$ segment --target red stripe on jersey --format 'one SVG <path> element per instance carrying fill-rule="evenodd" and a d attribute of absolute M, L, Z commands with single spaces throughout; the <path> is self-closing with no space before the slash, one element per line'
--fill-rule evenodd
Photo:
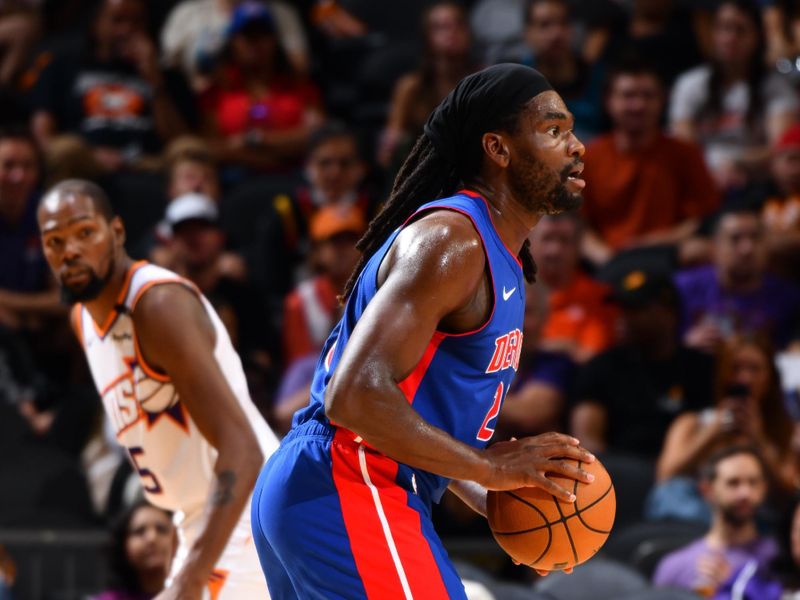
<path fill-rule="evenodd" d="M 412 597 L 429 599 L 448 598 L 447 591 L 429 545 L 421 530 L 420 515 L 407 504 L 407 492 L 395 483 L 398 467 L 396 462 L 349 440 L 346 432 L 338 430 L 331 446 L 333 477 L 339 496 L 344 521 L 357 569 L 368 598 L 405 598 Z M 359 452 L 359 447 L 363 453 L 363 464 Z"/>
<path fill-rule="evenodd" d="M 447 336 L 443 333 L 436 331 L 425 350 L 422 357 L 410 374 L 397 384 L 409 403 L 412 403 L 418 389 L 429 367 L 440 344 Z"/>

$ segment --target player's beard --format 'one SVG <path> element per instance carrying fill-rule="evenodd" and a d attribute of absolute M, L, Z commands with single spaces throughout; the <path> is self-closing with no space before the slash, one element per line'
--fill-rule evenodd
<path fill-rule="evenodd" d="M 71 305 L 81 302 L 86 302 L 97 298 L 109 282 L 114 272 L 115 262 L 113 253 L 109 260 L 108 267 L 105 275 L 101 277 L 92 269 L 89 266 L 89 278 L 88 282 L 78 289 L 71 288 L 62 282 L 61 287 L 61 298 L 64 303 Z"/>
<path fill-rule="evenodd" d="M 516 198 L 521 200 L 526 209 L 541 215 L 551 215 L 578 209 L 583 201 L 580 193 L 572 193 L 567 190 L 566 183 L 569 175 L 581 161 L 579 159 L 570 163 L 558 174 L 542 162 L 532 157 L 520 156 L 520 164 L 512 165 L 509 171 L 509 184 Z"/>

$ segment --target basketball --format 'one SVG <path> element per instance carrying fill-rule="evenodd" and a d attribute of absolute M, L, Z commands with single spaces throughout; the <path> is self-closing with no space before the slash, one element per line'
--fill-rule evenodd
<path fill-rule="evenodd" d="M 487 511 L 490 528 L 498 544 L 517 562 L 540 570 L 558 570 L 581 564 L 593 556 L 604 545 L 613 525 L 616 508 L 615 491 L 609 475 L 599 460 L 586 464 L 575 461 L 577 465 L 596 477 L 589 485 L 559 476 L 549 475 L 551 479 L 567 489 L 571 489 L 576 497 L 575 503 L 562 501 L 540 488 L 528 487 L 504 491 L 489 491 L 487 497 Z"/>

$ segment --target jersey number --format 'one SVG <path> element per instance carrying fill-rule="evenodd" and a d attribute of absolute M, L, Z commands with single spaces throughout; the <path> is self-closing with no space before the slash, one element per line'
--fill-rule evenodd
<path fill-rule="evenodd" d="M 140 447 L 129 447 L 127 449 L 134 467 L 138 473 L 144 490 L 151 494 L 158 494 L 162 493 L 162 489 L 155 475 L 148 469 L 140 466 L 136 457 L 144 455 L 144 450 Z M 150 482 L 148 486 L 148 481 Z"/>
<path fill-rule="evenodd" d="M 488 425 L 491 421 L 497 417 L 499 413 L 503 397 L 504 386 L 503 382 L 500 382 L 495 393 L 493 403 L 487 414 L 477 435 L 477 439 L 481 441 L 489 441 L 495 432 L 494 428 Z"/>

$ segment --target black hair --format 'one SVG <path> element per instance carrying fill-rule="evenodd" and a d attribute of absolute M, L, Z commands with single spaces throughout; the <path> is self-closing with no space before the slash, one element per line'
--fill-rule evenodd
<path fill-rule="evenodd" d="M 109 586 L 115 589 L 119 589 L 131 592 L 141 593 L 140 584 L 137 573 L 131 565 L 127 555 L 126 545 L 131 522 L 136 513 L 143 508 L 151 508 L 162 511 L 171 518 L 171 514 L 167 511 L 154 506 L 144 499 L 139 499 L 119 514 L 113 522 L 111 528 L 111 535 L 109 541 Z"/>
<path fill-rule="evenodd" d="M 665 82 L 660 72 L 654 63 L 638 55 L 631 52 L 624 53 L 610 66 L 605 78 L 604 87 L 604 95 L 608 96 L 612 90 L 612 88 L 617 79 L 622 76 L 640 76 L 645 75 L 653 77 L 658 83 L 663 93 L 665 89 Z"/>
<path fill-rule="evenodd" d="M 759 465 L 765 480 L 769 477 L 769 472 L 763 457 L 757 447 L 749 444 L 734 444 L 724 447 L 711 454 L 711 455 L 703 464 L 700 470 L 700 478 L 704 481 L 711 482 L 716 478 L 718 465 L 723 461 L 734 456 L 743 455 L 749 455 L 755 458 Z"/>
<path fill-rule="evenodd" d="M 54 193 L 63 194 L 78 194 L 90 198 L 96 211 L 109 221 L 115 217 L 116 213 L 106 193 L 100 186 L 93 182 L 87 180 L 77 179 L 69 179 L 60 182 L 54 186 L 45 194 L 42 197 L 39 204 L 41 206 L 45 199 Z"/>
<path fill-rule="evenodd" d="M 760 88 L 761 83 L 766 74 L 763 58 L 766 50 L 761 11 L 757 4 L 752 0 L 722 0 L 716 5 L 715 18 L 723 7 L 730 5 L 746 15 L 757 31 L 758 42 L 750 61 L 747 78 L 747 86 L 749 94 L 749 104 L 745 115 L 747 124 L 752 127 L 758 118 L 763 112 L 763 99 Z M 718 61 L 712 60 L 710 65 L 711 73 L 708 83 L 708 98 L 702 110 L 702 114 L 713 116 L 721 115 L 723 111 L 723 75 L 722 68 Z"/>
<path fill-rule="evenodd" d="M 311 155 L 314 152 L 321 146 L 329 141 L 334 139 L 345 138 L 351 139 L 355 144 L 359 148 L 358 139 L 352 128 L 342 121 L 336 120 L 328 120 L 318 128 L 311 133 L 308 142 L 307 155 Z"/>
<path fill-rule="evenodd" d="M 10 124 L 0 128 L 0 142 L 11 140 L 21 141 L 27 143 L 34 151 L 37 164 L 39 168 L 40 180 L 45 168 L 44 155 L 38 142 L 28 127 L 24 125 L 14 124 Z"/>
<path fill-rule="evenodd" d="M 560 5 L 565 9 L 568 19 L 571 20 L 572 16 L 572 8 L 566 0 L 526 0 L 523 17 L 523 22 L 527 25 L 531 25 L 531 12 L 534 7 L 540 4 L 556 4 Z"/>
<path fill-rule="evenodd" d="M 482 148 L 465 149 L 461 168 L 457 169 L 442 157 L 428 136 L 423 133 L 418 138 L 411 152 L 400 168 L 388 199 L 379 213 L 370 223 L 367 231 L 355 246 L 362 252 L 361 257 L 346 285 L 343 295 L 344 300 L 350 295 L 360 272 L 373 253 L 382 245 L 389 234 L 403 223 L 422 205 L 433 200 L 453 195 L 462 185 L 470 183 L 470 175 L 479 172 L 483 154 Z M 536 267 L 530 252 L 529 241 L 525 240 L 518 257 L 522 265 L 524 276 L 529 283 L 535 281 Z M 513 134 L 517 132 L 521 113 L 529 107 L 529 102 L 508 115 L 498 126 L 498 130 Z"/>
<path fill-rule="evenodd" d="M 728 216 L 733 215 L 745 215 L 754 217 L 760 221 L 761 217 L 760 212 L 752 203 L 745 201 L 732 201 L 712 215 L 710 225 L 712 234 L 716 234 L 723 219 Z"/>

